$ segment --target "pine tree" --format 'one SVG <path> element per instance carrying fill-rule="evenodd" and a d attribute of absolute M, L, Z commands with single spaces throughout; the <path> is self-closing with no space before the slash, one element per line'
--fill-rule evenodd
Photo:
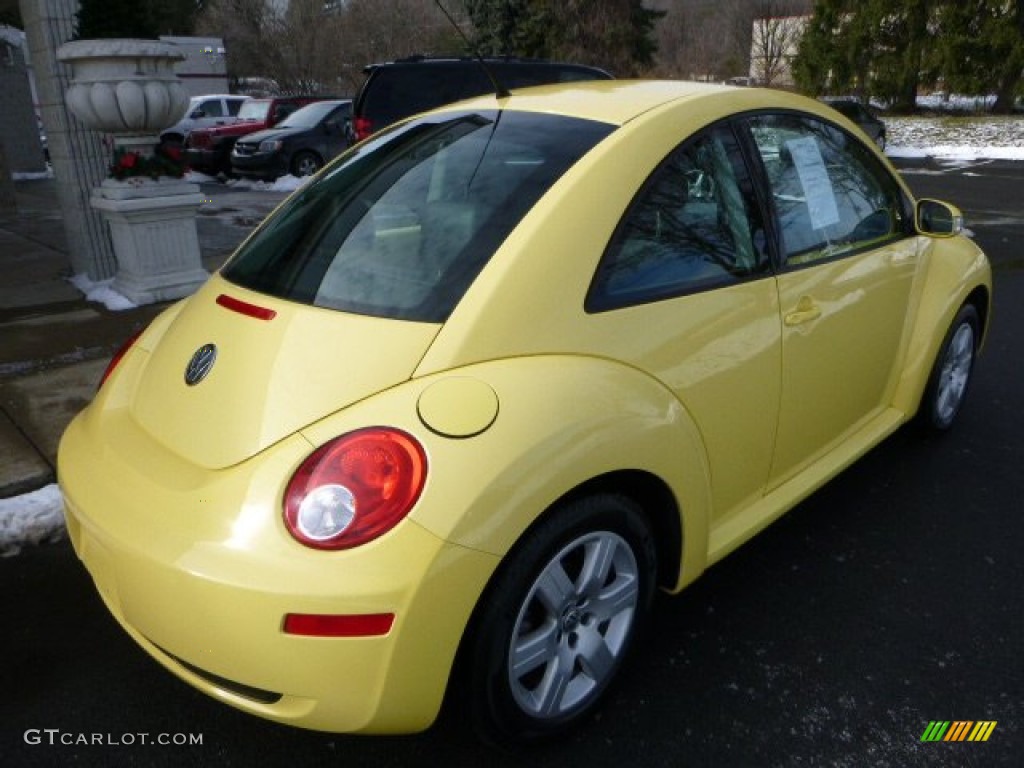
<path fill-rule="evenodd" d="M 0 25 L 6 25 L 22 29 L 24 28 L 19 3 L 15 0 L 0 0 Z"/>
<path fill-rule="evenodd" d="M 653 33 L 656 22 L 665 12 L 643 8 L 642 0 L 465 0 L 465 7 L 477 32 L 475 43 L 482 53 L 503 54 L 571 60 L 603 66 L 620 75 L 631 74 L 651 64 L 656 48 Z"/>
<path fill-rule="evenodd" d="M 794 62 L 794 72 L 798 85 L 811 92 L 856 93 L 864 99 L 875 97 L 888 101 L 895 110 L 913 111 L 917 90 L 923 72 L 924 53 L 929 39 L 930 0 L 869 0 L 862 2 L 847 0 L 818 0 Z"/>
<path fill-rule="evenodd" d="M 145 3 L 138 0 L 82 0 L 76 19 L 76 36 L 81 39 L 124 38 L 156 38 L 156 30 L 150 23 L 148 10 Z"/>
<path fill-rule="evenodd" d="M 76 39 L 128 38 L 154 39 L 162 35 L 188 35 L 192 33 L 197 16 L 203 5 L 202 0 L 81 0 L 79 10 L 76 16 Z"/>
<path fill-rule="evenodd" d="M 934 5 L 933 0 L 873 0 L 865 4 L 862 20 L 873 29 L 874 55 L 871 61 L 870 89 L 871 95 L 887 102 L 894 111 L 911 112 L 915 110 L 918 88 L 924 74 L 924 54 L 931 35 L 928 28 L 930 15 L 929 7 Z"/>
<path fill-rule="evenodd" d="M 1009 113 L 1020 90 L 1024 68 L 1024 0 L 1009 2 L 1002 0 L 961 0 L 943 4 L 938 14 L 936 44 L 932 61 L 950 89 L 973 94 L 994 92 L 996 96 L 993 112 Z"/>
<path fill-rule="evenodd" d="M 803 91 L 817 95 L 828 92 L 835 79 L 844 79 L 845 75 L 839 71 L 843 60 L 833 43 L 836 37 L 841 20 L 841 0 L 818 0 L 801 38 L 791 67 L 795 82 Z"/>
<path fill-rule="evenodd" d="M 794 62 L 794 74 L 800 87 L 812 93 L 851 91 L 886 101 L 896 111 L 913 111 L 919 86 L 942 78 L 950 89 L 973 94 L 996 93 L 994 112 L 1010 112 L 1021 89 L 1024 66 L 1024 0 L 865 0 L 818 0 Z"/>
<path fill-rule="evenodd" d="M 473 42 L 482 55 L 497 55 L 514 54 L 535 56 L 544 54 L 537 49 L 543 45 L 537 30 L 539 23 L 538 14 L 530 7 L 530 0 L 465 0 L 464 4 L 476 30 L 476 36 Z"/>

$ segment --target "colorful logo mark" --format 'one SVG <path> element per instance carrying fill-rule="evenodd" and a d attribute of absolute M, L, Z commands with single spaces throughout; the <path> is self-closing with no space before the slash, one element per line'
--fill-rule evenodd
<path fill-rule="evenodd" d="M 921 742 L 936 742 L 940 741 L 953 742 L 961 742 L 965 741 L 978 742 L 987 741 L 997 725 L 997 721 L 931 721 L 920 738 Z"/>

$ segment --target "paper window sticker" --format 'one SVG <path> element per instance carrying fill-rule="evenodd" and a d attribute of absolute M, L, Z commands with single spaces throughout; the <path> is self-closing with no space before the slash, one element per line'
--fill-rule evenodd
<path fill-rule="evenodd" d="M 786 146 L 793 160 L 805 196 L 812 229 L 821 229 L 838 223 L 840 218 L 832 183 L 816 140 L 809 136 L 787 141 Z"/>

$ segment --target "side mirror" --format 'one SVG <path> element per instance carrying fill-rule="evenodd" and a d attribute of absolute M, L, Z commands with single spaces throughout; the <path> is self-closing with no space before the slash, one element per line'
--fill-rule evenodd
<path fill-rule="evenodd" d="M 201 109 L 196 109 L 190 114 L 190 118 L 197 119 L 205 117 L 206 115 L 205 111 Z"/>
<path fill-rule="evenodd" d="M 937 237 L 952 237 L 959 234 L 963 231 L 963 216 L 961 211 L 956 207 L 938 200 L 928 199 L 918 201 L 915 210 L 915 225 L 918 232 L 922 234 Z"/>

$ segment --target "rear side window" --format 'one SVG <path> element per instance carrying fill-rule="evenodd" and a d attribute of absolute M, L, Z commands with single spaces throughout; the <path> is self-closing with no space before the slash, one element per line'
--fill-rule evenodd
<path fill-rule="evenodd" d="M 266 100 L 250 100 L 242 103 L 237 116 L 243 120 L 265 120 L 269 110 L 271 102 Z"/>
<path fill-rule="evenodd" d="M 494 88 L 484 68 L 476 61 L 396 64 L 378 67 L 370 74 L 357 101 L 356 113 L 371 120 L 375 130 L 412 115 L 475 96 L 493 92 Z M 513 90 L 537 85 L 611 78 L 608 74 L 598 69 L 579 65 L 539 62 L 488 62 L 487 66 L 503 86 Z"/>
<path fill-rule="evenodd" d="M 408 116 L 493 90 L 485 74 L 478 65 L 468 66 L 441 65 L 430 65 L 382 67 L 375 72 L 368 81 L 363 102 L 361 106 L 363 113 L 372 117 L 376 125 L 386 125 Z"/>
<path fill-rule="evenodd" d="M 541 114 L 484 112 L 450 114 L 413 121 L 362 144 L 282 206 L 241 249 L 223 271 L 223 277 L 246 288 L 321 307 L 374 316 L 425 322 L 443 322 L 488 260 L 522 218 L 569 167 L 612 131 L 614 126 L 573 118 Z"/>
<path fill-rule="evenodd" d="M 711 289 L 767 274 L 770 266 L 767 238 L 753 189 L 737 140 L 728 126 L 720 126 L 705 132 L 674 150 L 650 177 L 621 222 L 599 266 L 586 301 L 588 312 L 604 311 Z"/>

